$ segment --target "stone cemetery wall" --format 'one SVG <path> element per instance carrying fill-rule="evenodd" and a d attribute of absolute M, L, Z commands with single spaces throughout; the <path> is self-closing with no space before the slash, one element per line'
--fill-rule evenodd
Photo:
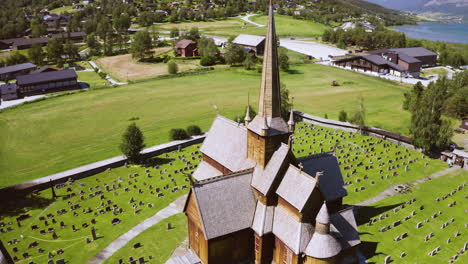
<path fill-rule="evenodd" d="M 371 127 L 364 127 L 361 129 L 357 126 L 350 123 L 327 119 L 311 115 L 298 111 L 294 111 L 295 116 L 301 120 L 312 124 L 334 129 L 338 129 L 343 130 L 349 132 L 358 133 L 362 130 L 363 134 L 374 137 L 384 139 L 393 143 L 399 144 L 409 148 L 421 151 L 420 149 L 411 144 L 411 142 L 409 138 L 405 136 L 392 132 L 377 128 Z"/>

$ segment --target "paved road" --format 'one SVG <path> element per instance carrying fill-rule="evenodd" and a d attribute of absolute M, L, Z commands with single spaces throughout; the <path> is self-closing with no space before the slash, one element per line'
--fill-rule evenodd
<path fill-rule="evenodd" d="M 386 198 L 392 196 L 400 194 L 393 189 L 398 185 L 402 185 L 400 184 L 394 184 L 378 195 L 372 198 L 357 204 L 357 207 L 361 206 L 365 206 L 377 202 Z M 405 184 L 406 185 L 414 186 L 425 182 L 445 175 L 455 170 L 460 169 L 460 167 L 456 166 L 452 166 L 454 167 L 450 168 L 437 172 L 425 177 Z"/>
<path fill-rule="evenodd" d="M 151 217 L 145 220 L 128 231 L 112 242 L 104 249 L 86 263 L 89 264 L 98 264 L 102 263 L 116 252 L 127 244 L 131 240 L 149 228 L 155 225 L 161 221 L 169 217 L 182 212 L 185 201 L 188 195 L 183 195 L 177 199 L 172 203 L 168 206 L 161 210 Z"/>
<path fill-rule="evenodd" d="M 242 20 L 246 22 L 254 25 L 258 27 L 265 27 L 265 25 L 259 24 L 254 22 L 249 19 L 251 17 L 257 15 L 255 14 L 248 14 L 245 16 L 241 17 Z"/>
<path fill-rule="evenodd" d="M 33 101 L 43 97 L 45 97 L 45 95 L 38 95 L 34 96 L 31 96 L 20 99 L 8 101 L 5 101 L 1 100 L 0 105 L 0 109 L 5 109 L 14 106 L 22 104 L 26 102 Z"/>

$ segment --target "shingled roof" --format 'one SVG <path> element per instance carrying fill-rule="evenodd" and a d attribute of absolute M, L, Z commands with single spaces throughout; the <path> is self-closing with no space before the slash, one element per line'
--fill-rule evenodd
<path fill-rule="evenodd" d="M 339 233 L 338 239 L 342 245 L 343 249 L 350 248 L 348 247 L 353 247 L 361 243 L 358 230 L 357 224 L 354 215 L 353 207 L 349 207 L 345 209 L 330 216 L 331 218 L 331 222 L 330 233 Z"/>
<path fill-rule="evenodd" d="M 348 195 L 347 193 L 343 179 L 338 162 L 335 156 L 330 153 L 323 153 L 325 154 L 314 155 L 306 157 L 299 158 L 298 161 L 303 164 L 303 171 L 315 178 L 317 172 L 323 171 L 324 175 L 320 177 L 319 184 L 320 191 L 321 191 L 327 201 L 335 200 Z"/>
<path fill-rule="evenodd" d="M 289 153 L 289 146 L 285 144 L 281 144 L 281 145 L 273 154 L 270 160 L 265 168 L 260 167 L 262 166 L 257 165 L 254 170 L 252 182 L 252 186 L 264 195 L 266 195 L 271 189 L 273 183 L 279 173 L 281 168 L 288 160 L 287 158 Z"/>
<path fill-rule="evenodd" d="M 21 64 L 13 65 L 0 68 L 0 74 L 3 74 L 12 73 L 24 70 L 28 70 L 33 69 L 37 67 L 35 64 L 29 63 L 23 63 Z"/>
<path fill-rule="evenodd" d="M 275 206 L 267 206 L 258 201 L 257 204 L 255 212 L 254 219 L 252 224 L 252 228 L 258 235 L 262 236 L 265 234 L 271 233 L 273 229 L 273 219 L 275 210 Z"/>
<path fill-rule="evenodd" d="M 47 72 L 37 73 L 25 75 L 17 76 L 17 81 L 18 85 L 29 85 L 39 83 L 50 82 L 71 79 L 76 79 L 77 75 L 75 71 L 73 70 L 63 70 L 61 71 Z"/>
<path fill-rule="evenodd" d="M 217 177 L 196 183 L 193 188 L 193 192 L 196 198 L 202 222 L 204 229 L 205 239 L 208 240 L 242 230 L 251 227 L 255 211 L 256 201 L 250 185 L 252 174 L 252 170 L 248 170 L 233 174 Z"/>
<path fill-rule="evenodd" d="M 203 161 L 202 160 L 193 174 L 192 176 L 197 180 L 199 181 L 208 179 L 213 177 L 222 175 L 223 173 L 218 170 L 210 165 L 207 162 Z"/>
<path fill-rule="evenodd" d="M 276 192 L 276 193 L 294 207 L 300 212 L 303 210 L 306 204 L 313 192 L 316 186 L 316 180 L 311 176 L 292 165 L 290 165 L 287 171 Z"/>
<path fill-rule="evenodd" d="M 302 253 L 310 240 L 314 231 L 314 229 L 311 223 L 304 223 L 300 222 L 293 216 L 280 206 L 275 208 L 274 217 L 273 229 L 273 233 L 284 243 L 296 254 Z"/>
<path fill-rule="evenodd" d="M 183 40 L 182 40 L 175 44 L 175 48 L 186 48 L 190 45 L 192 44 L 196 44 L 196 42 L 191 40 L 185 39 Z"/>
<path fill-rule="evenodd" d="M 245 127 L 233 121 L 221 116 L 217 116 L 211 127 L 205 140 L 200 150 L 204 154 L 208 156 L 225 167 L 234 172 L 255 167 L 255 163 L 246 157 L 247 149 L 247 132 Z"/>
<path fill-rule="evenodd" d="M 237 36 L 233 41 L 234 44 L 257 47 L 259 45 L 265 40 L 265 37 L 261 36 L 249 35 L 243 34 L 241 34 Z"/>

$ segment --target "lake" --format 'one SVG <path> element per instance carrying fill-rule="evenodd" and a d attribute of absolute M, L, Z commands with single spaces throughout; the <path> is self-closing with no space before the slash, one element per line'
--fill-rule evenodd
<path fill-rule="evenodd" d="M 421 22 L 416 25 L 406 25 L 402 26 L 394 27 L 395 30 L 406 33 L 406 35 L 412 38 L 429 40 L 436 41 L 450 42 L 459 43 L 468 43 L 468 24 L 452 23 L 426 22 Z"/>

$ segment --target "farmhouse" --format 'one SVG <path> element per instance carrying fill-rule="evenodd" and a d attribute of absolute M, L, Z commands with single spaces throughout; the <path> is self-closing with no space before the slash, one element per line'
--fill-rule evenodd
<path fill-rule="evenodd" d="M 415 48 L 391 49 L 384 49 L 365 52 L 361 54 L 351 55 L 346 58 L 336 60 L 334 63 L 337 66 L 353 69 L 361 70 L 365 72 L 372 72 L 380 74 L 386 74 L 388 73 L 399 76 L 406 75 L 410 75 L 414 77 L 419 77 L 422 66 L 432 66 L 436 64 L 437 54 L 422 47 L 417 47 Z"/>
<path fill-rule="evenodd" d="M 79 88 L 77 80 L 77 73 L 73 70 L 61 70 L 63 71 L 44 72 L 18 76 L 17 78 L 18 94 L 22 96 L 39 94 L 70 89 L 75 89 Z"/>
<path fill-rule="evenodd" d="M 34 64 L 30 63 L 22 63 L 24 64 L 19 64 L 0 68 L 0 81 L 6 81 L 14 79 L 19 75 L 23 75 L 28 73 L 36 69 L 38 67 Z"/>
<path fill-rule="evenodd" d="M 347 193 L 336 157 L 331 153 L 324 153 L 297 159 L 291 151 L 291 138 L 296 128 L 292 112 L 287 124 L 281 116 L 281 103 L 277 48 L 277 40 L 275 32 L 273 8 L 270 4 L 267 36 L 265 42 L 265 49 L 258 115 L 251 119 L 248 106 L 244 125 L 220 116 L 216 118 L 200 150 L 202 154 L 202 161 L 192 176 L 198 181 L 193 183 L 184 210 L 188 220 L 189 248 L 204 264 L 215 263 L 337 263 L 356 260 L 355 248 L 360 242 L 359 236 L 352 208 L 344 208 L 341 201 Z"/>
<path fill-rule="evenodd" d="M 4 101 L 13 100 L 18 98 L 17 91 L 17 85 L 13 83 L 8 83 L 6 84 L 0 85 L 0 98 Z"/>
<path fill-rule="evenodd" d="M 198 53 L 197 44 L 195 41 L 184 39 L 175 44 L 174 48 L 175 48 L 177 55 L 178 56 L 185 57 L 189 57 L 198 56 Z"/>
<path fill-rule="evenodd" d="M 242 34 L 238 36 L 233 40 L 233 43 L 242 47 L 245 49 L 246 53 L 252 51 L 257 55 L 263 55 L 265 46 L 265 37 L 250 35 L 249 35 Z"/>

